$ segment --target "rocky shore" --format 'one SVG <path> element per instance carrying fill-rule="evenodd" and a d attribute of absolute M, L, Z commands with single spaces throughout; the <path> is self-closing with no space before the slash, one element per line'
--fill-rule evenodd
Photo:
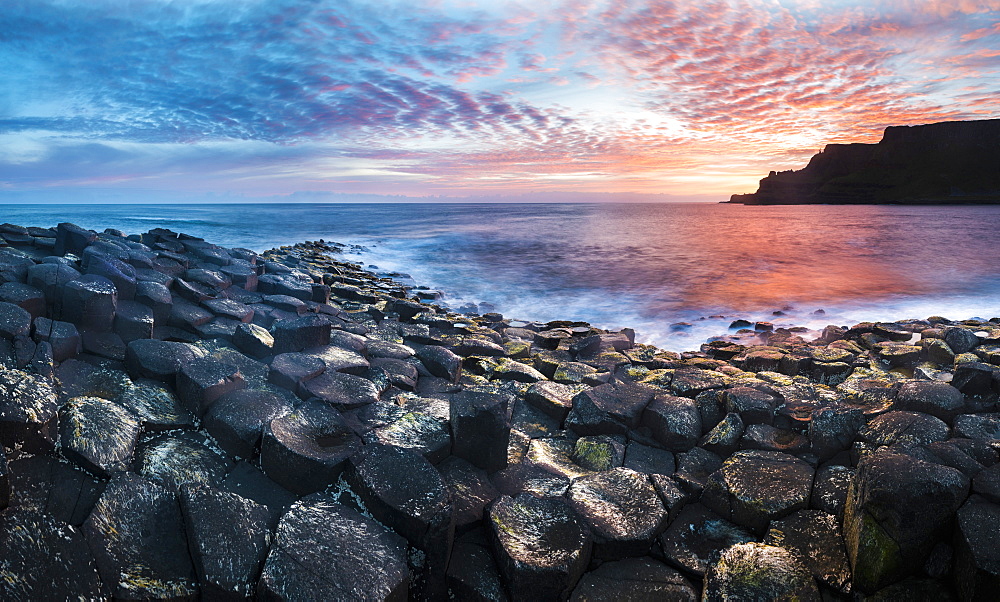
<path fill-rule="evenodd" d="M 0 235 L 0 600 L 384 600 L 636 600 L 977 600 L 994 598 L 1000 575 L 1000 413 L 1000 320 L 953 322 L 941 318 L 827 328 L 818 336 L 760 325 L 682 355 L 635 343 L 632 331 L 606 332 L 582 323 L 519 323 L 494 313 L 466 317 L 418 299 L 415 291 L 337 258 L 341 246 L 319 241 L 264 252 L 224 248 L 161 228 L 129 237 L 118 231 L 92 232 L 67 223 L 46 230 L 3 224 Z"/>

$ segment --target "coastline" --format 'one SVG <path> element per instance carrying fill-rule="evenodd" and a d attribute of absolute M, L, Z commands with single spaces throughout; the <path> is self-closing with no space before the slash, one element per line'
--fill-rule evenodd
<path fill-rule="evenodd" d="M 612 592 L 712 599 L 723 594 L 844 598 L 852 593 L 910 596 L 930 592 L 982 593 L 977 575 L 991 574 L 978 533 L 1000 527 L 997 394 L 1000 390 L 1000 321 L 924 320 L 829 327 L 811 341 L 794 329 L 753 328 L 682 354 L 634 343 L 634 331 L 605 332 L 581 322 L 517 323 L 497 314 L 459 315 L 412 297 L 415 292 L 337 257 L 343 247 L 320 241 L 254 253 L 159 229 L 129 237 L 63 225 L 56 229 L 2 227 L 0 304 L 4 457 L 0 457 L 0 501 L 5 509 L 0 536 L 12 553 L 0 561 L 3 597 L 68 593 L 189 597 L 216 591 L 294 598 L 310 590 L 342 598 L 342 583 L 357 584 L 379 598 L 499 597 L 593 597 Z M 44 583 L 27 572 L 71 552 L 70 577 Z M 37 494 L 67 481 L 73 503 Z M 127 539 L 151 528 L 159 545 L 135 545 Z M 214 556 L 223 540 L 237 562 L 224 566 Z M 359 567 L 327 567 L 344 555 L 364 560 Z M 338 578 L 315 584 L 312 575 L 335 570 Z M 24 529 L 37 535 L 36 549 L 17 535 Z"/>

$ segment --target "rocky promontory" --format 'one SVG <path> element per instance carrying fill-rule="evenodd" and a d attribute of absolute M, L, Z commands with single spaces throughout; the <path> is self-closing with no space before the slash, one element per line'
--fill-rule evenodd
<path fill-rule="evenodd" d="M 733 194 L 729 203 L 753 205 L 819 204 L 1000 204 L 1000 119 L 988 120 L 943 122 L 925 125 L 887 127 L 881 141 L 876 144 L 829 144 L 801 170 L 772 172 L 760 181 L 759 189 L 753 194 Z"/>
<path fill-rule="evenodd" d="M 318 240 L 264 252 L 226 248 L 163 228 L 132 236 L 112 229 L 99 233 L 68 224 L 49 229 L 1 225 L 0 235 L 0 600 L 634 600 L 990 600 L 1000 579 L 996 542 L 1000 527 L 1000 319 L 955 322 L 942 318 L 828 327 L 817 334 L 798 329 L 746 328 L 681 355 L 636 343 L 633 331 L 607 332 L 579 322 L 522 322 L 496 314 L 460 315 L 419 299 L 416 291 L 337 257 L 343 247 Z"/>

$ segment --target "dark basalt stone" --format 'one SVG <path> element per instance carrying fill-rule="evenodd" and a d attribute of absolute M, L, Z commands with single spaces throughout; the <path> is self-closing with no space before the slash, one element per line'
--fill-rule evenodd
<path fill-rule="evenodd" d="M 81 274 L 71 266 L 60 263 L 43 263 L 37 265 L 33 265 L 27 268 L 26 283 L 42 292 L 46 299 L 48 311 L 51 312 L 62 309 L 62 289 L 69 282 L 80 278 Z"/>
<path fill-rule="evenodd" d="M 508 460 L 507 454 L 511 428 L 508 418 L 509 398 L 504 395 L 476 392 L 464 391 L 453 396 L 450 401 L 449 412 L 449 421 L 452 433 L 452 453 L 489 472 L 500 470 L 507 466 Z"/>
<path fill-rule="evenodd" d="M 88 473 L 72 464 L 52 457 L 39 455 L 26 457 L 9 463 L 10 472 L 11 506 L 43 512 L 62 522 L 79 526 L 87 517 L 103 491 L 104 485 Z"/>
<path fill-rule="evenodd" d="M 270 537 L 269 514 L 265 507 L 235 494 L 207 487 L 183 486 L 179 493 L 180 508 L 184 519 L 188 544 L 203 599 L 246 599 L 252 596 L 264 561 L 267 555 Z"/>
<path fill-rule="evenodd" d="M 903 384 L 893 402 L 893 409 L 899 410 L 925 413 L 949 422 L 965 405 L 964 395 L 959 390 L 947 383 L 932 381 L 910 381 Z"/>
<path fill-rule="evenodd" d="M 177 374 L 176 379 L 176 387 L 178 396 L 188 409 L 200 417 L 204 415 L 215 401 L 224 394 L 246 387 L 246 381 L 236 366 L 208 357 L 203 357 L 192 360 L 183 364 Z"/>
<path fill-rule="evenodd" d="M 814 474 L 812 467 L 802 460 L 780 451 L 738 451 L 724 462 L 723 466 L 708 478 L 702 497 L 702 503 L 725 518 L 761 534 L 766 530 L 769 521 L 786 516 L 797 510 L 808 508 Z M 768 475 L 765 480 L 760 475 Z"/>
<path fill-rule="evenodd" d="M 745 424 L 773 424 L 774 414 L 778 401 L 775 396 L 755 388 L 745 387 L 735 387 L 726 391 L 724 395 L 725 411 L 729 413 L 738 413 Z"/>
<path fill-rule="evenodd" d="M 242 352 L 252 357 L 258 358 L 262 358 L 273 354 L 274 339 L 270 332 L 264 327 L 254 324 L 239 324 L 234 332 L 232 339 L 234 345 Z"/>
<path fill-rule="evenodd" d="M 954 436 L 959 437 L 963 437 L 975 440 L 984 441 L 1000 440 L 1000 415 L 989 413 L 984 413 L 980 414 L 966 414 L 957 416 L 954 421 Z"/>
<path fill-rule="evenodd" d="M 647 553 L 654 540 L 665 527 L 667 513 L 656 491 L 645 475 L 625 468 L 616 468 L 605 472 L 578 478 L 571 485 L 567 495 L 571 505 L 587 524 L 594 542 L 594 555 L 601 558 L 619 558 L 629 556 L 640 556 Z"/>
<path fill-rule="evenodd" d="M 504 495 L 496 500 L 489 510 L 488 532 L 500 572 L 505 580 L 511 599 L 520 600 L 560 599 L 569 595 L 588 565 L 592 546 L 586 527 L 567 504 L 562 500 L 550 498 L 544 499 L 521 493 L 515 499 Z"/>
<path fill-rule="evenodd" d="M 818 469 L 814 480 L 810 503 L 811 507 L 836 516 L 842 520 L 850 485 L 855 471 L 848 466 L 832 465 Z"/>
<path fill-rule="evenodd" d="M 223 449 L 236 457 L 247 458 L 253 457 L 260 444 L 263 430 L 276 418 L 290 413 L 293 409 L 292 404 L 286 399 L 269 392 L 255 389 L 243 389 L 224 394 L 213 403 L 204 417 L 203 426 L 216 440 Z"/>
<path fill-rule="evenodd" d="M 405 412 L 386 425 L 377 427 L 365 434 L 364 439 L 367 443 L 379 443 L 411 450 L 422 455 L 430 462 L 436 464 L 450 455 L 451 449 L 451 436 L 448 424 L 442 420 L 420 412 Z"/>
<path fill-rule="evenodd" d="M 0 285 L 0 301 L 14 304 L 28 312 L 33 320 L 42 316 L 47 312 L 45 295 L 39 289 L 19 282 L 7 282 Z"/>
<path fill-rule="evenodd" d="M 979 345 L 979 340 L 973 331 L 966 328 L 955 327 L 945 329 L 943 338 L 950 348 L 955 354 L 959 354 L 968 352 Z"/>
<path fill-rule="evenodd" d="M 452 382 L 456 382 L 461 374 L 462 366 L 462 358 L 444 347 L 433 345 L 428 345 L 421 348 L 416 352 L 416 356 L 431 374 L 438 377 L 446 379 Z"/>
<path fill-rule="evenodd" d="M 684 368 L 676 371 L 670 383 L 670 389 L 674 394 L 686 397 L 695 398 L 699 394 L 708 390 L 726 388 L 730 383 L 730 379 L 723 374 L 715 371 L 692 368 Z"/>
<path fill-rule="evenodd" d="M 183 408 L 174 393 L 157 381 L 139 380 L 124 389 L 114 397 L 114 401 L 137 417 L 144 431 L 153 432 L 181 428 L 194 428 L 194 418 L 190 412 Z"/>
<path fill-rule="evenodd" d="M 685 506 L 659 539 L 663 553 L 668 562 L 696 576 L 703 576 L 710 566 L 715 564 L 719 555 L 724 549 L 739 543 L 755 541 L 755 536 L 747 530 L 732 523 L 715 514 L 701 504 L 693 503 Z"/>
<path fill-rule="evenodd" d="M 20 445 L 24 451 L 31 453 L 42 453 L 52 449 L 57 436 L 56 429 L 58 404 L 55 391 L 50 381 L 40 376 L 30 374 L 19 370 L 0 370 L 0 442 L 4 446 L 10 448 Z"/>
<path fill-rule="evenodd" d="M 812 452 L 822 459 L 828 459 L 849 448 L 860 430 L 865 424 L 863 411 L 859 408 L 837 407 L 825 407 L 812 411 L 808 429 L 808 435 Z"/>
<path fill-rule="evenodd" d="M 587 471 L 607 471 L 613 468 L 622 466 L 625 454 L 625 445 L 623 441 L 607 435 L 583 436 L 576 440 L 570 459 L 576 464 Z M 536 435 L 544 435 L 548 433 L 544 430 Z"/>
<path fill-rule="evenodd" d="M 677 455 L 677 470 L 674 476 L 684 489 L 689 492 L 696 493 L 700 495 L 709 476 L 722 467 L 722 459 L 718 455 L 700 447 L 696 447 L 687 452 Z"/>
<path fill-rule="evenodd" d="M 0 513 L 0 580 L 0 600 L 35 600 L 106 599 L 110 592 L 103 588 L 96 564 L 86 540 L 80 531 L 42 512 L 17 508 Z"/>
<path fill-rule="evenodd" d="M 914 572 L 923 566 L 935 543 L 949 526 L 956 511 L 968 495 L 969 481 L 959 470 L 926 462 L 883 448 L 862 459 L 851 485 L 844 515 L 844 536 L 852 566 L 854 587 L 863 592 L 873 592 Z"/>
<path fill-rule="evenodd" d="M 525 393 L 525 401 L 550 416 L 559 420 L 560 422 L 564 420 L 572 407 L 572 399 L 576 391 L 573 387 L 564 384 L 547 381 L 541 381 L 533 384 Z"/>
<path fill-rule="evenodd" d="M 629 382 L 619 381 L 598 386 L 579 393 L 572 399 L 573 406 L 568 415 L 565 422 L 566 427 L 581 435 L 622 434 L 639 426 L 645 409 L 657 391 L 650 387 Z"/>
<path fill-rule="evenodd" d="M 745 427 L 739 413 L 730 412 L 700 440 L 699 446 L 721 456 L 728 456 L 738 449 Z"/>
<path fill-rule="evenodd" d="M 487 473 L 461 458 L 451 456 L 438 464 L 437 467 L 448 487 L 451 495 L 456 530 L 461 531 L 478 524 L 482 520 L 486 507 L 501 494 L 488 478 Z M 458 553 L 457 548 L 453 553 L 453 557 Z"/>
<path fill-rule="evenodd" d="M 57 255 L 64 255 L 70 253 L 80 256 L 86 247 L 97 240 L 97 233 L 93 231 L 84 229 L 72 223 L 61 223 L 56 226 L 56 231 L 54 253 Z"/>
<path fill-rule="evenodd" d="M 134 378 L 147 378 L 162 381 L 170 385 L 174 384 L 176 375 L 184 364 L 193 361 L 196 357 L 195 353 L 191 347 L 184 343 L 146 339 L 139 339 L 129 342 L 126 348 L 125 362 L 130 374 Z"/>
<path fill-rule="evenodd" d="M 304 349 L 329 345 L 332 325 L 329 319 L 321 315 L 308 315 L 289 320 L 283 320 L 276 323 L 272 330 L 274 338 L 274 352 L 279 353 L 300 351 Z"/>
<path fill-rule="evenodd" d="M 118 293 L 114 284 L 104 276 L 84 275 L 78 279 L 67 283 L 61 290 L 62 302 L 60 319 L 77 324 L 81 331 L 107 332 L 112 331 L 118 298 Z"/>
<path fill-rule="evenodd" d="M 321 360 L 324 364 L 326 370 L 365 376 L 370 366 L 369 362 L 359 353 L 334 345 L 308 348 L 304 352 Z"/>
<path fill-rule="evenodd" d="M 986 600 L 995 597 L 1000 583 L 1000 556 L 996 543 L 996 535 L 1000 530 L 1000 506 L 978 495 L 972 495 L 957 512 L 955 539 L 955 556 L 954 560 L 955 582 L 962 600 Z"/>
<path fill-rule="evenodd" d="M 786 549 L 796 555 L 803 561 L 817 581 L 843 594 L 850 594 L 851 582 L 851 573 L 839 522 L 836 516 L 817 510 L 801 510 L 781 520 L 772 521 L 764 543 Z"/>
<path fill-rule="evenodd" d="M 644 410 L 642 417 L 642 424 L 651 430 L 654 438 L 669 451 L 681 452 L 689 450 L 694 447 L 702 433 L 702 426 L 701 415 L 695 401 L 689 398 L 665 395 L 656 395 Z"/>
<path fill-rule="evenodd" d="M 106 478 L 117 472 L 127 470 L 130 464 L 134 448 L 140 432 L 140 423 L 132 413 L 115 403 L 99 397 L 76 397 L 69 400 L 60 410 L 59 427 L 60 447 L 64 456 L 100 477 Z"/>
<path fill-rule="evenodd" d="M 384 370 L 393 386 L 406 391 L 413 391 L 416 387 L 419 376 L 419 372 L 412 362 L 407 360 L 388 358 L 373 358 L 370 363 L 371 367 Z"/>
<path fill-rule="evenodd" d="M 752 542 L 735 545 L 723 551 L 718 560 L 706 573 L 704 590 L 702 596 L 703 602 L 722 602 L 730 600 L 796 600 L 804 602 L 821 602 L 820 592 L 809 570 L 799 558 L 784 548 Z"/>
<path fill-rule="evenodd" d="M 574 602 L 590 602 L 642 600 L 668 600 L 676 602 L 697 602 L 700 598 L 697 590 L 687 578 L 677 570 L 650 558 L 630 558 L 604 563 L 594 570 L 583 575 L 569 599 Z"/>
<path fill-rule="evenodd" d="M 658 474 L 668 476 L 674 473 L 676 469 L 675 456 L 669 451 L 632 441 L 627 444 L 622 466 L 635 471 L 648 474 Z"/>
<path fill-rule="evenodd" d="M 956 365 L 950 385 L 967 395 L 977 396 L 990 394 L 994 387 L 994 375 L 996 367 L 977 362 L 966 362 Z"/>
<path fill-rule="evenodd" d="M 268 525 L 272 532 L 277 527 L 279 520 L 298 499 L 298 497 L 269 478 L 257 467 L 246 461 L 238 461 L 226 477 L 224 484 L 225 489 L 242 497 L 256 502 L 266 509 Z"/>
<path fill-rule="evenodd" d="M 76 356 L 82 351 L 82 340 L 79 333 L 74 325 L 68 322 L 54 321 L 43 317 L 35 319 L 33 338 L 37 343 L 48 342 L 52 347 L 53 361 L 61 362 Z"/>
<path fill-rule="evenodd" d="M 340 409 L 349 409 L 373 403 L 379 400 L 380 391 L 372 381 L 360 376 L 332 371 L 325 371 L 316 377 L 303 381 L 299 388 L 299 396 L 305 398 L 315 397 Z"/>
<path fill-rule="evenodd" d="M 447 586 L 456 599 L 480 602 L 506 602 L 508 599 L 495 563 L 489 550 L 489 544 L 481 529 L 473 532 L 455 542 L 447 573 Z"/>
<path fill-rule="evenodd" d="M 7 507 L 10 503 L 11 489 L 10 485 L 11 477 L 6 455 L 2 446 L 0 446 L 0 510 Z"/>
<path fill-rule="evenodd" d="M 118 303 L 114 324 L 115 333 L 126 343 L 138 339 L 147 339 L 152 338 L 154 327 L 154 315 L 150 308 L 138 302 L 123 300 Z"/>
<path fill-rule="evenodd" d="M 4 301 L 0 301 L 0 337 L 11 339 L 17 336 L 27 336 L 30 332 L 32 319 L 32 315 L 25 309 L 15 304 Z"/>
<path fill-rule="evenodd" d="M 384 600 L 388 602 L 404 602 L 408 596 L 409 574 L 407 563 L 407 547 L 404 539 L 355 511 L 334 502 L 320 499 L 299 502 L 282 518 L 258 585 L 257 597 L 267 600 L 299 600 L 304 593 L 316 600 Z"/>
<path fill-rule="evenodd" d="M 360 440 L 351 430 L 339 412 L 325 403 L 317 401 L 305 401 L 291 413 L 273 419 L 268 427 L 264 429 L 261 444 L 261 465 L 265 473 L 276 482 L 294 493 L 303 495 L 319 491 L 334 483 L 346 465 L 348 458 L 360 448 Z"/>
<path fill-rule="evenodd" d="M 154 480 L 175 491 L 185 484 L 195 484 L 219 487 L 230 467 L 229 462 L 210 448 L 194 439 L 189 439 L 182 436 L 161 435 L 142 444 L 136 454 L 135 467 L 139 474 Z"/>
<path fill-rule="evenodd" d="M 122 473 L 110 482 L 82 527 L 96 561 L 101 580 L 116 599 L 196 600 L 199 592 L 186 540 L 184 525 L 176 495 L 169 489 L 131 473 Z"/>
<path fill-rule="evenodd" d="M 948 438 L 949 428 L 943 421 L 930 415 L 916 412 L 892 411 L 876 417 L 870 421 L 858 432 L 858 440 L 872 447 L 895 445 L 904 446 L 921 445 L 944 440 Z"/>
<path fill-rule="evenodd" d="M 149 308 L 153 315 L 155 325 L 166 325 L 168 319 L 170 315 L 173 302 L 169 289 L 163 283 L 140 280 L 136 285 L 136 289 L 135 302 L 142 304 Z"/>

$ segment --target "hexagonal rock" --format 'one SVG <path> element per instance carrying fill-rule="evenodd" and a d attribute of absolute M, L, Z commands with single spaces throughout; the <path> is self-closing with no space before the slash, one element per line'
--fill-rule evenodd
<path fill-rule="evenodd" d="M 694 447 L 702 433 L 702 424 L 701 415 L 695 401 L 689 398 L 658 394 L 651 400 L 643 412 L 642 419 L 642 424 L 650 428 L 655 439 L 668 450 L 679 452 L 687 451 Z"/>
<path fill-rule="evenodd" d="M 573 397 L 573 406 L 568 415 L 565 422 L 566 427 L 581 435 L 622 434 L 639 426 L 644 410 L 653 398 L 656 392 L 652 387 L 623 381 L 601 385 L 584 391 Z"/>
<path fill-rule="evenodd" d="M 955 354 L 965 353 L 971 350 L 979 344 L 979 340 L 973 331 L 966 328 L 952 327 L 945 330 L 943 339 Z"/>
<path fill-rule="evenodd" d="M 323 361 L 326 370 L 341 372 L 358 375 L 364 375 L 368 370 L 370 363 L 360 353 L 334 345 L 308 348 L 303 351 Z"/>
<path fill-rule="evenodd" d="M 764 532 L 769 521 L 788 515 L 797 510 L 808 508 L 814 474 L 813 468 L 801 459 L 781 452 L 752 450 L 737 452 L 723 463 L 723 467 L 709 476 L 702 497 L 702 502 L 722 517 L 749 528 L 759 534 Z"/>
<path fill-rule="evenodd" d="M 522 494 L 513 499 L 505 495 L 498 498 L 489 509 L 488 532 L 499 569 L 512 599 L 559 599 L 568 596 L 589 563 L 592 544 L 585 525 L 563 500 L 550 498 L 537 498 L 529 494 Z"/>
<path fill-rule="evenodd" d="M 282 320 L 276 323 L 272 329 L 272 333 L 274 337 L 274 349 L 276 353 L 300 351 L 307 348 L 329 345 L 332 324 L 326 316 L 317 315 L 308 315 L 289 320 Z"/>
<path fill-rule="evenodd" d="M 283 514 L 297 501 L 298 497 L 269 478 L 257 467 L 244 460 L 236 463 L 234 467 L 226 477 L 224 484 L 225 490 L 256 502 L 265 508 L 268 514 L 267 518 L 269 527 L 273 532 Z"/>
<path fill-rule="evenodd" d="M 954 571 L 957 588 L 963 600 L 985 600 L 994 598 L 1000 585 L 1000 555 L 996 543 L 996 535 L 1000 530 L 1000 506 L 978 495 L 972 495 L 957 512 L 955 535 L 955 552 Z"/>
<path fill-rule="evenodd" d="M 140 432 L 140 423 L 132 413 L 113 402 L 97 397 L 76 397 L 71 399 L 61 408 L 59 424 L 60 444 L 64 456 L 100 477 L 107 478 L 113 473 L 127 470 L 131 461 L 134 448 Z"/>
<path fill-rule="evenodd" d="M 43 377 L 18 370 L 10 370 L 0 369 L 0 442 L 4 446 L 10 448 L 20 444 L 26 452 L 41 453 L 53 448 L 56 438 L 56 428 L 58 405 L 55 391 L 50 381 Z"/>
<path fill-rule="evenodd" d="M 835 407 L 824 407 L 812 411 L 808 429 L 808 435 L 812 451 L 822 459 L 832 458 L 836 454 L 849 448 L 857 436 L 858 432 L 865 424 L 863 411 L 859 408 Z"/>
<path fill-rule="evenodd" d="M 106 599 L 110 592 L 103 590 L 95 561 L 84 537 L 80 531 L 57 520 L 45 513 L 19 508 L 7 510 L 0 515 L 0 571 L 0 600 L 57 600 L 84 599 L 91 600 Z"/>
<path fill-rule="evenodd" d="M 372 381 L 360 376 L 332 371 L 325 371 L 316 377 L 303 381 L 299 388 L 299 396 L 305 398 L 315 397 L 340 409 L 350 409 L 373 403 L 379 400 L 380 394 L 379 390 Z"/>
<path fill-rule="evenodd" d="M 666 558 L 669 562 L 695 575 L 703 576 L 710 566 L 715 563 L 721 551 L 735 544 L 752 541 L 756 539 L 749 531 L 726 520 L 712 512 L 700 503 L 693 503 L 684 507 L 660 538 L 660 543 Z"/>
<path fill-rule="evenodd" d="M 561 421 L 565 418 L 572 406 L 572 399 L 575 393 L 575 389 L 567 385 L 549 381 L 541 381 L 531 385 L 525 393 L 525 401 L 548 415 Z"/>
<path fill-rule="evenodd" d="M 592 602 L 642 600 L 669 600 L 675 602 L 697 602 L 700 598 L 697 590 L 681 572 L 646 556 L 645 558 L 628 558 L 601 564 L 598 568 L 583 575 L 573 592 L 570 600 L 574 602 Z"/>
<path fill-rule="evenodd" d="M 0 301 L 0 337 L 12 339 L 16 336 L 27 336 L 30 332 L 32 317 L 29 312 L 17 305 L 4 301 Z"/>
<path fill-rule="evenodd" d="M 823 467 L 817 470 L 810 500 L 811 507 L 834 515 L 842 519 L 849 489 L 854 473 L 854 469 L 844 466 L 832 465 Z"/>
<path fill-rule="evenodd" d="M 378 443 L 411 450 L 422 455 L 429 461 L 436 464 L 450 455 L 451 449 L 451 434 L 447 423 L 429 415 L 419 412 L 405 412 L 387 425 L 376 427 L 364 435 L 365 443 Z"/>
<path fill-rule="evenodd" d="M 948 383 L 933 381 L 908 381 L 903 384 L 893 402 L 893 409 L 925 413 L 949 422 L 964 407 L 965 401 L 963 393 Z"/>
<path fill-rule="evenodd" d="M 37 455 L 24 457 L 9 463 L 11 496 L 10 502 L 11 506 L 43 512 L 62 522 L 74 525 L 81 525 L 87 517 L 104 489 L 104 484 L 87 472 L 73 464 L 47 455 Z"/>
<path fill-rule="evenodd" d="M 111 481 L 82 528 L 93 553 L 103 584 L 110 589 L 114 598 L 126 600 L 145 599 L 161 599 L 170 600 L 195 598 L 199 592 L 186 541 L 183 520 L 175 494 L 167 488 L 132 473 L 121 473 Z"/>
<path fill-rule="evenodd" d="M 948 425 L 938 418 L 922 413 L 898 411 L 891 411 L 874 418 L 865 425 L 858 433 L 858 440 L 873 447 L 893 445 L 909 446 L 926 444 L 947 439 L 949 432 Z"/>
<path fill-rule="evenodd" d="M 282 518 L 258 585 L 257 594 L 261 600 L 296 600 L 305 595 L 316 600 L 352 600 L 400 602 L 407 600 L 409 580 L 406 540 L 355 511 L 331 501 L 311 499 L 297 503 Z"/>
<path fill-rule="evenodd" d="M 421 348 L 417 351 L 416 356 L 432 375 L 447 379 L 455 383 L 461 373 L 462 363 L 461 357 L 452 352 L 444 347 L 433 345 L 428 345 Z"/>
<path fill-rule="evenodd" d="M 93 275 L 85 275 L 68 283 L 62 288 L 62 306 L 61 319 L 75 324 L 82 330 L 89 330 L 97 332 L 107 332 L 112 330 L 118 297 L 118 292 L 113 283 L 105 277 Z"/>
<path fill-rule="evenodd" d="M 437 467 L 450 490 L 454 512 L 456 529 L 460 530 L 467 526 L 475 525 L 482 520 L 485 508 L 501 494 L 489 480 L 487 473 L 461 458 L 451 456 L 440 463 Z"/>
<path fill-rule="evenodd" d="M 360 448 L 360 440 L 351 430 L 338 411 L 323 402 L 306 400 L 291 413 L 273 419 L 268 427 L 264 429 L 261 444 L 261 465 L 265 473 L 276 482 L 294 493 L 303 495 L 321 490 L 334 483 L 346 465 L 348 458 Z"/>
<path fill-rule="evenodd" d="M 369 444 L 351 458 L 350 467 L 345 474 L 346 481 L 361 499 L 374 518 L 403 536 L 414 546 L 424 551 L 430 578 L 442 585 L 454 534 L 454 516 L 448 487 L 438 470 L 423 457 L 411 451 L 380 444 Z"/>
<path fill-rule="evenodd" d="M 985 413 L 981 414 L 966 414 L 957 416 L 954 421 L 954 436 L 959 437 L 963 437 L 980 441 L 988 441 L 1000 439 L 1000 415 L 993 413 Z"/>
<path fill-rule="evenodd" d="M 146 381 L 140 380 L 133 383 L 115 397 L 114 401 L 131 412 L 138 418 L 143 429 L 148 432 L 153 432 L 181 428 L 194 428 L 194 419 L 192 414 L 182 407 L 179 401 L 172 391 L 156 381 Z"/>
<path fill-rule="evenodd" d="M 595 543 L 594 555 L 603 558 L 619 558 L 629 556 L 640 556 L 646 554 L 655 539 L 665 527 L 667 513 L 656 491 L 645 475 L 625 468 L 616 468 L 608 471 L 576 479 L 571 486 L 567 495 L 572 506 L 587 523 Z"/>
<path fill-rule="evenodd" d="M 292 404 L 286 399 L 267 391 L 251 389 L 243 389 L 224 394 L 212 404 L 203 420 L 203 426 L 216 440 L 224 450 L 238 457 L 251 458 L 260 443 L 264 428 L 274 419 L 294 411 Z"/>
<path fill-rule="evenodd" d="M 75 325 L 68 322 L 54 321 L 43 317 L 35 318 L 33 340 L 38 343 L 47 342 L 51 344 L 53 360 L 59 362 L 72 358 L 79 354 L 82 349 L 82 339 Z"/>
<path fill-rule="evenodd" d="M 241 324 L 237 326 L 232 339 L 234 345 L 242 352 L 252 357 L 261 358 L 271 355 L 274 351 L 274 339 L 270 332 L 265 328 L 256 324 Z"/>
<path fill-rule="evenodd" d="M 56 235 L 54 253 L 61 256 L 70 253 L 80 255 L 87 246 L 97 240 L 97 235 L 94 231 L 84 229 L 74 224 L 66 222 L 58 224 L 56 230 Z"/>
<path fill-rule="evenodd" d="M 495 563 L 489 550 L 489 544 L 481 530 L 471 532 L 455 542 L 447 573 L 447 585 L 456 600 L 472 600 L 484 602 L 505 602 L 509 600 L 504 589 Z"/>
<path fill-rule="evenodd" d="M 571 460 L 581 467 L 589 471 L 606 471 L 622 465 L 625 454 L 625 447 L 624 443 L 610 436 L 604 435 L 583 436 L 576 440 Z"/>
<path fill-rule="evenodd" d="M 270 536 L 267 508 L 233 493 L 206 487 L 183 486 L 179 493 L 180 508 L 184 518 L 188 543 L 203 598 L 230 599 L 246 599 L 252 596 L 263 563 L 267 555 Z"/>
<path fill-rule="evenodd" d="M 953 372 L 953 376 L 950 384 L 966 395 L 976 396 L 989 394 L 994 386 L 993 376 L 997 367 L 978 362 L 965 362 L 956 365 Z"/>
<path fill-rule="evenodd" d="M 751 387 L 735 387 L 725 391 L 724 398 L 725 410 L 728 414 L 734 412 L 738 414 L 746 425 L 758 423 L 773 424 L 775 409 L 779 401 L 775 396 Z"/>
<path fill-rule="evenodd" d="M 751 542 L 734 545 L 723 551 L 717 563 L 712 566 L 706 574 L 702 602 L 722 602 L 730 600 L 792 600 L 821 602 L 821 595 L 812 575 L 800 559 L 784 548 Z"/>
<path fill-rule="evenodd" d="M 764 543 L 784 548 L 798 556 L 806 565 L 817 581 L 843 594 L 850 593 L 851 572 L 839 522 L 836 516 L 817 510 L 801 510 L 783 519 L 772 521 Z"/>
<path fill-rule="evenodd" d="M 224 394 L 246 387 L 246 381 L 236 366 L 208 357 L 195 359 L 182 365 L 176 377 L 178 396 L 188 409 L 200 417 L 204 415 L 215 401 Z"/>
<path fill-rule="evenodd" d="M 854 587 L 863 592 L 873 592 L 914 572 L 923 566 L 934 544 L 951 524 L 953 516 L 968 494 L 969 480 L 959 470 L 923 461 L 885 449 L 881 449 L 861 459 L 851 485 L 844 515 L 844 536 L 852 566 Z"/>
<path fill-rule="evenodd" d="M 142 444 L 136 454 L 135 466 L 138 473 L 152 479 L 176 491 L 182 484 L 194 484 L 220 486 L 230 466 L 226 460 L 210 448 L 194 440 L 182 436 L 161 435 Z"/>
<path fill-rule="evenodd" d="M 170 385 L 174 384 L 176 373 L 180 370 L 182 365 L 195 359 L 196 355 L 192 348 L 184 343 L 146 339 L 140 339 L 129 342 L 126 348 L 125 363 L 132 378 L 148 378 L 165 382 Z"/>
<path fill-rule="evenodd" d="M 509 397 L 488 393 L 464 391 L 453 396 L 449 408 L 449 421 L 452 432 L 452 453 L 489 472 L 499 470 L 507 466 L 507 450 L 510 438 L 510 424 L 508 418 Z"/>
<path fill-rule="evenodd" d="M 150 308 L 140 303 L 133 301 L 120 301 L 117 308 L 114 323 L 114 330 L 125 343 L 133 340 L 152 338 L 154 327 L 154 315 Z"/>

